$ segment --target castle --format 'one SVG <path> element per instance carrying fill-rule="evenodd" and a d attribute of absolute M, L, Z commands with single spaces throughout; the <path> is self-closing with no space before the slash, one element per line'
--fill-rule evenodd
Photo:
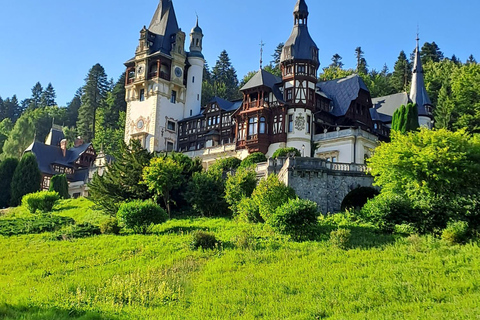
<path fill-rule="evenodd" d="M 206 163 L 215 161 L 218 157 L 235 156 L 241 159 L 254 152 L 261 152 L 270 157 L 279 147 L 296 147 L 304 157 L 317 157 L 332 162 L 362 164 L 381 140 L 387 140 L 394 111 L 403 104 L 414 102 L 418 104 L 420 125 L 432 127 L 432 106 L 425 89 L 422 66 L 419 54 L 418 39 L 410 94 L 402 93 L 373 99 L 363 80 L 357 75 L 325 82 L 318 82 L 319 49 L 308 31 L 309 12 L 305 0 L 298 0 L 294 8 L 292 33 L 285 43 L 281 56 L 281 78 L 261 69 L 241 89 L 243 99 L 231 102 L 216 97 L 205 106 L 201 105 L 202 80 L 205 61 L 202 52 L 203 32 L 197 21 L 189 36 L 189 52 L 185 51 L 186 34 L 179 28 L 172 0 L 161 0 L 148 28 L 144 27 L 140 32 L 140 40 L 134 57 L 126 62 L 126 90 L 127 112 L 125 140 L 137 139 L 150 151 L 179 151 L 191 156 L 199 156 Z"/>

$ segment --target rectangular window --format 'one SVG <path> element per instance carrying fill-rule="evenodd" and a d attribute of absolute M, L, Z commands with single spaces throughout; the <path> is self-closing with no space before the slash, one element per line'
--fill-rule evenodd
<path fill-rule="evenodd" d="M 311 131 L 311 116 L 307 115 L 306 128 L 307 133 L 310 133 Z"/>
<path fill-rule="evenodd" d="M 305 65 L 298 65 L 298 69 L 297 69 L 299 74 L 305 74 Z"/>
<path fill-rule="evenodd" d="M 139 96 L 140 101 L 144 101 L 145 99 L 145 91 L 146 90 L 142 89 L 140 91 L 140 98 Z"/>
<path fill-rule="evenodd" d="M 287 102 L 291 102 L 292 100 L 292 89 L 290 88 L 291 89 L 286 89 L 286 98 Z"/>
<path fill-rule="evenodd" d="M 289 133 L 293 132 L 293 115 L 289 115 L 288 118 L 288 131 Z"/>
<path fill-rule="evenodd" d="M 176 126 L 175 122 L 169 121 L 167 123 L 167 129 L 171 131 L 175 131 Z"/>
<path fill-rule="evenodd" d="M 174 146 L 173 142 L 167 142 L 167 151 L 169 152 L 173 151 L 174 147 Z"/>
<path fill-rule="evenodd" d="M 177 93 L 176 91 L 172 90 L 171 97 L 171 103 L 176 103 Z"/>

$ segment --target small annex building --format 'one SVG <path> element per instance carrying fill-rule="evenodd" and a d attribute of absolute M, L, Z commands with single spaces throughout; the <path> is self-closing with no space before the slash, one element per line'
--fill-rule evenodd
<path fill-rule="evenodd" d="M 88 196 L 88 183 L 92 176 L 91 172 L 94 166 L 97 155 L 91 143 L 86 143 L 78 137 L 75 141 L 73 147 L 67 148 L 68 142 L 63 133 L 61 126 L 53 125 L 44 143 L 35 140 L 24 152 L 32 152 L 36 157 L 39 168 L 42 175 L 41 190 L 48 190 L 50 186 L 50 180 L 54 175 L 65 174 L 69 183 L 69 195 L 74 198 Z"/>

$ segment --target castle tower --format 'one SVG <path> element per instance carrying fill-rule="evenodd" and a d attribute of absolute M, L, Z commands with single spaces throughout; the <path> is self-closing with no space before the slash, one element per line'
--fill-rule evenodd
<path fill-rule="evenodd" d="M 177 141 L 177 121 L 184 118 L 186 99 L 186 90 L 185 75 L 187 54 L 184 49 L 185 43 L 185 34 L 178 26 L 175 11 L 171 0 L 160 0 L 159 4 L 148 28 L 144 27 L 140 32 L 139 44 L 135 53 L 135 57 L 125 63 L 127 76 L 125 85 L 127 106 L 125 137 L 127 143 L 132 139 L 140 140 L 142 146 L 151 151 L 168 151 L 176 149 Z"/>
<path fill-rule="evenodd" d="M 196 26 L 191 30 L 190 37 L 190 51 L 188 54 L 188 61 L 189 65 L 186 82 L 187 81 L 186 105 L 184 114 L 184 118 L 200 114 L 201 110 L 201 97 L 203 74 L 205 61 L 202 52 L 203 32 L 198 23 L 198 16 L 197 18 Z"/>
<path fill-rule="evenodd" d="M 418 110 L 419 119 L 419 123 L 421 127 L 426 127 L 430 129 L 432 128 L 433 113 L 433 107 L 430 99 L 426 90 L 424 79 L 424 71 L 420 55 L 419 44 L 419 37 L 417 36 L 417 41 L 415 53 L 415 58 L 414 65 L 412 73 L 412 79 L 411 88 L 410 92 L 409 97 L 412 102 L 417 104 Z"/>
<path fill-rule="evenodd" d="M 318 48 L 309 33 L 307 24 L 309 15 L 308 8 L 304 0 L 298 0 L 294 10 L 294 26 L 291 34 L 284 46 L 281 56 L 282 79 L 284 88 L 284 98 L 288 107 L 286 123 L 287 133 L 287 147 L 294 147 L 301 151 L 306 156 L 310 156 L 313 116 L 313 111 L 315 108 L 315 91 L 317 80 L 317 71 L 319 67 L 319 55 Z"/>

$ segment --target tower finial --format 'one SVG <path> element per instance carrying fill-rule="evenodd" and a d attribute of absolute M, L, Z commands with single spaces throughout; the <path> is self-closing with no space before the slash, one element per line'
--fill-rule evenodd
<path fill-rule="evenodd" d="M 263 47 L 265 46 L 265 42 L 264 44 L 262 39 L 260 45 L 261 48 L 260 51 L 260 71 L 263 67 Z"/>

